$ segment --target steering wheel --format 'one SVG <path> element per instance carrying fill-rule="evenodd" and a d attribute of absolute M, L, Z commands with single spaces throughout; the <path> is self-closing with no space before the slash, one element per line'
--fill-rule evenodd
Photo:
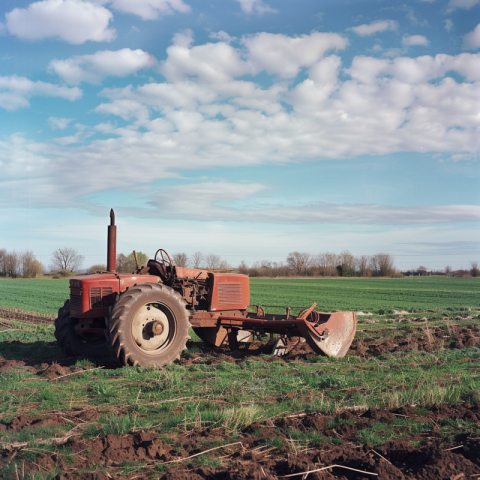
<path fill-rule="evenodd" d="M 163 249 L 158 249 L 155 255 L 154 260 L 159 265 L 162 276 L 164 276 L 167 281 L 173 276 L 173 267 L 174 265 L 172 260 L 168 253 Z M 160 251 L 160 257 L 157 261 L 157 256 Z"/>

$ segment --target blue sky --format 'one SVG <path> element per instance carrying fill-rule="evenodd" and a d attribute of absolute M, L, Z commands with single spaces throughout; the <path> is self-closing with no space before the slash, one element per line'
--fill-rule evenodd
<path fill-rule="evenodd" d="M 151 255 L 161 246 L 170 252 L 215 253 L 234 265 L 262 260 L 283 261 L 294 250 L 317 253 L 348 250 L 356 256 L 391 252 L 398 268 L 469 268 L 470 261 L 480 261 L 480 0 L 334 0 L 214 0 L 207 2 L 196 0 L 3 0 L 0 25 L 0 248 L 19 251 L 30 249 L 48 267 L 53 249 L 69 245 L 85 256 L 84 267 L 105 261 L 108 213 L 111 206 L 117 213 L 119 252 L 141 250 Z"/>

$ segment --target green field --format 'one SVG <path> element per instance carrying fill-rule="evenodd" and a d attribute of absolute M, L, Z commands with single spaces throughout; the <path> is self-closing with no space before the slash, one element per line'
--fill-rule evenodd
<path fill-rule="evenodd" d="M 35 312 L 45 314 L 56 314 L 69 295 L 69 286 L 68 279 L 0 279 L 0 307 L 16 308 L 22 310 Z"/>
<path fill-rule="evenodd" d="M 418 311 L 434 310 L 447 311 L 460 311 L 466 308 L 480 309 L 480 278 L 451 278 L 435 277 L 411 278 L 383 279 L 378 278 L 366 279 L 347 278 L 341 279 L 251 279 L 251 305 L 261 304 L 271 311 L 280 313 L 283 309 L 275 308 L 284 306 L 301 307 L 309 306 L 314 302 L 318 302 L 317 310 L 325 311 L 346 310 L 369 312 L 376 314 L 390 314 L 395 310 Z M 54 315 L 69 296 L 68 279 L 37 279 L 33 280 L 19 279 L 0 279 L 0 306 Z"/>
<path fill-rule="evenodd" d="M 317 310 L 326 311 L 345 310 L 378 313 L 382 310 L 386 313 L 391 313 L 395 310 L 422 311 L 433 309 L 442 310 L 459 310 L 469 307 L 478 311 L 480 304 L 480 279 L 472 278 L 450 278 L 436 277 L 414 278 L 409 277 L 397 279 L 372 278 L 314 279 L 251 279 L 251 304 L 279 306 L 287 305 L 301 307 L 310 306 L 313 302 L 317 302 Z"/>

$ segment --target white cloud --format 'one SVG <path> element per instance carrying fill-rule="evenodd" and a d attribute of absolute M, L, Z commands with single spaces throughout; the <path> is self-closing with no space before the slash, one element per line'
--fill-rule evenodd
<path fill-rule="evenodd" d="M 365 56 L 354 57 L 348 70 L 344 68 L 340 56 L 329 51 L 346 46 L 346 39 L 336 34 L 314 34 L 302 37 L 262 34 L 239 41 L 240 48 L 221 42 L 194 45 L 190 34 L 177 35 L 160 68 L 166 79 L 162 82 L 102 90 L 104 102 L 95 108 L 95 112 L 121 117 L 120 127 L 112 121 L 59 140 L 63 145 L 51 145 L 45 156 L 45 175 L 51 175 L 64 204 L 76 204 L 81 196 L 111 189 L 123 189 L 181 175 L 194 170 L 302 162 L 349 158 L 364 155 L 385 155 L 397 152 L 438 152 L 455 160 L 474 161 L 480 150 L 480 53 L 410 57 L 383 59 Z M 323 205 L 301 207 L 275 206 L 289 221 L 309 215 L 320 222 L 346 211 L 344 218 L 353 218 L 361 213 L 348 206 L 325 207 L 323 216 L 315 212 L 323 209 Z M 425 208 L 422 214 L 408 209 L 396 212 L 402 223 L 418 218 L 446 221 L 439 210 Z M 242 79 L 246 74 L 266 72 L 279 74 L 282 78 L 269 78 L 268 86 L 252 77 L 250 81 Z M 369 205 L 368 210 L 374 219 L 385 218 L 395 211 Z M 474 215 L 468 206 L 446 211 L 470 218 Z M 108 137 L 85 140 L 85 135 L 97 130 Z M 259 218 L 274 222 L 275 213 L 264 211 Z M 24 79 L 30 87 L 20 98 L 26 99 L 35 88 Z M 75 95 L 79 90 L 64 88 L 63 94 Z M 465 81 L 449 77 L 451 71 L 457 72 Z M 254 198 L 263 191 L 257 186 L 250 193 Z M 160 202 L 160 197 L 153 195 L 149 200 Z M 83 145 L 66 144 L 83 140 Z M 53 198 L 45 197 L 44 203 L 53 202 Z"/>
<path fill-rule="evenodd" d="M 281 82 L 275 83 L 268 89 L 261 88 L 253 82 L 235 80 L 234 75 L 243 71 L 238 51 L 230 50 L 231 62 L 226 62 L 209 50 L 198 64 L 191 60 L 200 58 L 201 47 L 190 47 L 183 50 L 184 68 L 190 68 L 191 77 L 179 74 L 178 61 L 168 83 L 152 83 L 135 88 L 112 89 L 102 92 L 111 101 L 97 107 L 97 111 L 133 119 L 149 131 L 144 133 L 121 129 L 115 131 L 119 136 L 115 155 L 123 156 L 124 142 L 129 142 L 129 148 L 143 150 L 142 144 L 159 144 L 146 158 L 170 171 L 179 168 L 176 155 L 183 156 L 181 169 L 198 168 L 202 165 L 224 165 L 227 157 L 229 165 L 256 164 L 294 159 L 340 158 L 364 154 L 385 154 L 397 151 L 423 151 L 466 153 L 480 149 L 478 106 L 480 91 L 480 55 L 471 54 L 426 56 L 415 58 L 401 57 L 391 60 L 356 56 L 350 69 L 343 71 L 351 76 L 351 80 L 340 81 L 341 59 L 335 55 L 324 57 L 310 67 L 307 79 L 290 88 Z M 471 83 L 458 83 L 444 74 L 453 69 Z M 213 76 L 217 82 L 204 81 L 211 77 L 203 72 L 225 70 Z M 170 54 L 177 56 L 180 52 L 170 51 L 166 63 L 171 64 Z M 289 104 L 292 111 L 286 111 L 281 102 Z M 97 143 L 92 149 L 101 147 Z"/>
<path fill-rule="evenodd" d="M 353 27 L 350 29 L 360 36 L 365 36 L 372 35 L 376 33 L 385 31 L 390 30 L 395 30 L 399 27 L 396 21 L 390 20 L 385 20 L 381 21 L 377 21 L 369 24 L 365 24 L 355 27 Z"/>
<path fill-rule="evenodd" d="M 167 186 L 153 193 L 147 194 L 145 198 L 149 206 L 148 210 L 134 209 L 125 209 L 133 216 L 137 216 L 204 221 L 241 222 L 290 224 L 367 224 L 390 225 L 428 224 L 455 222 L 473 222 L 480 221 L 480 206 L 472 205 L 456 205 L 396 207 L 379 205 L 314 203 L 293 207 L 275 204 L 266 206 L 263 194 L 270 189 L 260 183 L 233 183 L 225 181 L 209 182 Z M 236 207 L 235 201 L 249 201 L 249 207 Z"/>
<path fill-rule="evenodd" d="M 44 0 L 30 4 L 27 8 L 16 8 L 6 14 L 7 28 L 10 33 L 25 40 L 39 40 L 50 37 L 59 38 L 73 44 L 81 44 L 87 41 L 112 41 L 115 37 L 115 30 L 108 28 L 109 23 L 112 18 L 112 13 L 102 6 L 79 0 Z"/>
<path fill-rule="evenodd" d="M 235 0 L 240 3 L 242 9 L 245 13 L 250 14 L 254 12 L 259 14 L 268 13 L 276 13 L 277 11 L 261 0 Z"/>
<path fill-rule="evenodd" d="M 279 34 L 272 34 L 263 32 L 253 36 L 243 38 L 242 42 L 247 49 L 248 62 L 252 65 L 254 73 L 264 71 L 270 74 L 276 74 L 285 78 L 294 78 L 302 67 L 310 67 L 318 61 L 329 51 L 343 49 L 348 45 L 348 40 L 337 33 L 323 33 L 315 32 L 309 35 L 295 37 Z"/>
<path fill-rule="evenodd" d="M 428 39 L 424 36 L 420 35 L 411 35 L 413 36 L 409 36 L 403 37 L 402 41 L 402 45 L 406 47 L 422 45 L 420 46 L 427 46 L 429 43 Z"/>
<path fill-rule="evenodd" d="M 48 117 L 47 122 L 51 127 L 53 130 L 58 129 L 63 130 L 67 128 L 69 124 L 73 119 L 68 118 Z"/>
<path fill-rule="evenodd" d="M 175 13 L 173 12 L 186 13 L 192 12 L 190 6 L 182 0 L 101 0 L 102 2 L 110 5 L 114 9 L 126 13 L 134 14 L 139 16 L 144 20 L 154 20 L 158 18 L 162 15 L 167 15 Z"/>
<path fill-rule="evenodd" d="M 167 48 L 168 57 L 166 61 L 162 62 L 160 68 L 161 73 L 166 77 L 169 82 L 175 82 L 192 77 L 197 77 L 201 81 L 217 83 L 224 81 L 231 80 L 235 77 L 250 73 L 251 69 L 247 63 L 241 58 L 240 52 L 225 42 L 211 43 L 203 45 L 191 47 L 193 40 L 190 31 L 174 36 L 174 44 Z"/>
<path fill-rule="evenodd" d="M 445 22 L 445 28 L 449 33 L 453 28 L 453 24 L 452 20 L 448 19 L 446 19 Z"/>
<path fill-rule="evenodd" d="M 61 201 L 58 195 L 59 190 L 50 159 L 48 146 L 29 141 L 17 134 L 4 139 L 0 139 L 0 168 L 2 172 L 2 187 L 0 191 L 0 208 L 5 209 L 14 208 L 13 212 L 18 212 L 17 208 L 23 206 L 34 208 L 48 204 L 55 204 L 61 207 Z M 71 196 L 67 197 L 69 204 Z"/>
<path fill-rule="evenodd" d="M 480 24 L 478 24 L 473 31 L 464 36 L 463 48 L 467 49 L 472 49 L 472 50 L 480 48 Z"/>
<path fill-rule="evenodd" d="M 472 153 L 462 154 L 455 154 L 451 156 L 451 160 L 455 162 L 465 161 L 470 162 L 478 162 L 480 159 L 480 152 L 470 152 Z"/>
<path fill-rule="evenodd" d="M 138 124 L 143 124 L 149 121 L 149 111 L 148 107 L 136 99 L 132 98 L 125 98 L 126 90 L 114 91 L 109 95 L 109 91 L 102 92 L 107 96 L 109 96 L 114 99 L 111 103 L 103 104 L 98 105 L 95 109 L 95 112 L 107 115 L 114 115 L 122 118 L 126 120 L 136 119 Z M 120 93 L 117 99 L 115 93 Z"/>
<path fill-rule="evenodd" d="M 82 82 L 99 83 L 106 77 L 111 75 L 113 76 L 124 77 L 135 73 L 140 69 L 152 67 L 156 62 L 155 58 L 147 53 L 139 49 L 135 50 L 126 48 L 116 51 L 105 50 L 88 55 L 75 56 L 65 60 L 52 60 L 49 65 L 49 69 L 57 74 L 66 82 L 73 85 L 77 85 Z"/>
<path fill-rule="evenodd" d="M 72 101 L 79 99 L 82 95 L 82 91 L 76 87 L 72 88 L 52 84 L 40 81 L 34 82 L 24 77 L 14 76 L 0 76 L 0 107 L 13 112 L 19 108 L 25 108 L 30 105 L 28 100 L 33 96 L 40 96 L 57 97 L 66 99 Z"/>
<path fill-rule="evenodd" d="M 341 58 L 335 55 L 332 55 L 317 62 L 310 70 L 309 79 L 302 82 L 295 88 L 285 95 L 287 102 L 295 106 L 296 111 L 310 114 L 312 104 L 320 105 L 327 101 L 335 91 L 337 91 L 340 85 L 338 78 L 341 65 Z"/>
<path fill-rule="evenodd" d="M 474 6 L 480 2 L 480 0 L 450 0 L 449 5 L 449 11 L 459 8 L 467 9 L 467 10 L 472 8 Z"/>
<path fill-rule="evenodd" d="M 236 40 L 236 37 L 232 37 L 226 33 L 227 32 L 221 30 L 221 31 L 216 32 L 212 32 L 209 34 L 209 38 L 211 38 L 219 40 L 227 43 L 231 43 L 232 41 Z"/>
<path fill-rule="evenodd" d="M 403 9 L 406 13 L 406 18 L 413 24 L 418 24 L 419 22 L 415 14 L 414 8 L 405 4 L 403 5 Z"/>
<path fill-rule="evenodd" d="M 21 182 L 22 180 L 34 178 L 44 178 L 52 173 L 53 164 L 49 155 L 51 150 L 47 145 L 27 140 L 20 134 L 15 134 L 0 139 L 0 169 L 2 172 L 2 181 L 7 182 Z M 2 188 L 3 198 L 4 202 L 9 202 L 9 196 L 4 193 Z M 38 200 L 45 203 L 45 198 L 39 194 Z M 30 193 L 35 194 L 35 192 L 27 192 Z"/>
<path fill-rule="evenodd" d="M 412 85 L 416 84 L 430 86 L 430 81 L 440 79 L 450 70 L 456 71 L 466 78 L 467 82 L 475 82 L 480 80 L 480 54 L 463 53 L 455 56 L 441 54 L 434 56 L 423 56 L 415 58 L 405 57 L 399 57 L 393 60 L 379 59 L 368 57 L 354 57 L 351 68 L 345 71 L 356 80 L 366 84 L 381 83 L 386 84 L 393 81 Z M 381 77 L 385 75 L 392 76 L 390 80 L 382 82 Z"/>
<path fill-rule="evenodd" d="M 74 135 L 71 135 L 62 137 L 54 138 L 53 141 L 58 144 L 64 146 L 83 142 L 87 138 L 94 134 L 88 127 L 82 124 L 78 123 L 74 126 L 77 131 Z"/>

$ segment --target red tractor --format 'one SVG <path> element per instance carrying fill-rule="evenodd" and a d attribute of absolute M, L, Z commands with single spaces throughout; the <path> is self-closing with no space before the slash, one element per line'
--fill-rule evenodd
<path fill-rule="evenodd" d="M 108 235 L 107 272 L 74 277 L 70 281 L 70 298 L 59 311 L 55 324 L 55 336 L 60 347 L 68 356 L 104 357 L 111 354 L 123 364 L 147 366 L 168 364 L 179 358 L 189 338 L 189 327 L 205 342 L 218 347 L 227 343 L 232 350 L 238 349 L 238 343 L 245 334 L 278 334 L 279 344 L 284 351 L 287 337 L 304 337 L 316 353 L 342 358 L 348 350 L 356 332 L 355 312 L 320 313 L 314 310 L 316 304 L 292 317 L 288 307 L 285 315 L 266 314 L 258 305 L 255 314 L 248 312 L 250 297 L 248 276 L 175 266 L 165 250 L 159 249 L 147 265 L 130 274 L 116 273 L 116 230 L 114 213 L 111 209 Z"/>

